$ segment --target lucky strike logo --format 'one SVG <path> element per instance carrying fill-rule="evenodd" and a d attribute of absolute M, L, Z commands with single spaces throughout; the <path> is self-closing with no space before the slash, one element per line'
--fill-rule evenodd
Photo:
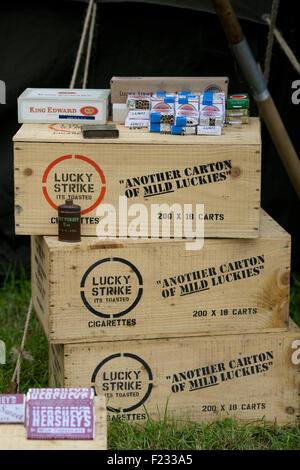
<path fill-rule="evenodd" d="M 143 291 L 143 280 L 141 275 L 137 268 L 130 262 L 122 258 L 115 257 L 102 259 L 96 262 L 88 268 L 82 278 L 80 286 L 80 293 L 83 303 L 87 309 L 97 316 L 105 318 L 118 318 L 133 310 L 141 298 Z"/>
<path fill-rule="evenodd" d="M 118 413 L 123 412 L 128 413 L 140 407 L 149 397 L 153 387 L 153 375 L 151 369 L 144 359 L 132 353 L 117 353 L 109 356 L 102 360 L 97 366 L 92 374 L 91 383 L 96 395 L 105 395 L 108 403 L 107 409 L 111 412 Z M 126 402 L 126 408 L 122 405 Z"/>
<path fill-rule="evenodd" d="M 82 155 L 72 155 L 70 154 L 59 157 L 49 164 L 44 173 L 42 179 L 42 190 L 45 198 L 48 203 L 53 209 L 58 210 L 58 205 L 63 204 L 67 198 L 71 198 L 81 206 L 81 214 L 83 215 L 92 211 L 100 204 L 104 197 L 106 190 L 106 180 L 103 172 L 99 166 L 91 159 Z"/>

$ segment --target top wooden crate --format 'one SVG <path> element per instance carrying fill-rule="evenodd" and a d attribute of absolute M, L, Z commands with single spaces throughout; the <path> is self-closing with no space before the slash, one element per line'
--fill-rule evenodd
<path fill-rule="evenodd" d="M 14 137 L 15 221 L 16 234 L 33 235 L 56 235 L 58 231 L 57 222 L 57 206 L 63 203 L 70 195 L 82 209 L 82 236 L 101 235 L 98 210 L 106 203 L 115 207 L 117 235 L 123 234 L 132 217 L 123 217 L 127 209 L 120 209 L 118 196 L 125 196 L 128 209 L 136 203 L 143 204 L 149 214 L 148 224 L 140 236 L 151 236 L 150 221 L 150 209 L 154 204 L 163 205 L 157 218 L 178 219 L 178 206 L 196 217 L 196 204 L 204 204 L 205 222 L 205 237 L 254 238 L 258 237 L 259 221 L 261 163 L 260 120 L 252 117 L 249 125 L 224 127 L 221 136 L 180 136 L 151 133 L 146 130 L 131 130 L 120 125 L 118 139 L 84 139 L 79 125 L 45 124 L 24 124 Z M 173 210 L 174 203 L 177 208 Z"/>

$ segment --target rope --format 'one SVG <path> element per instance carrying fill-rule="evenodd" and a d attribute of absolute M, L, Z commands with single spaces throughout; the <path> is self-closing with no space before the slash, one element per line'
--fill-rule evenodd
<path fill-rule="evenodd" d="M 290 61 L 292 65 L 298 73 L 299 75 L 300 73 L 300 64 L 295 55 L 284 38 L 283 37 L 280 31 L 275 27 L 274 30 L 274 35 L 282 49 Z M 266 23 L 270 25 L 270 16 L 268 15 L 263 15 L 263 20 L 267 22 Z"/>
<path fill-rule="evenodd" d="M 94 0 L 90 0 L 87 11 L 81 36 L 71 81 L 69 89 L 74 87 L 82 53 L 86 35 L 92 11 L 92 15 L 89 33 L 87 52 L 84 71 L 83 84 L 82 88 L 86 88 L 92 45 L 93 38 L 94 34 L 97 6 Z M 6 391 L 8 393 L 16 393 L 20 385 L 20 373 L 26 339 L 31 316 L 33 306 L 31 297 L 27 313 L 24 330 L 21 344 L 14 372 L 10 383 Z"/>
<path fill-rule="evenodd" d="M 20 382 L 20 373 L 23 355 L 25 343 L 27 335 L 30 320 L 32 311 L 32 297 L 30 300 L 29 307 L 27 312 L 24 330 L 21 344 L 17 360 L 16 365 L 11 381 L 10 387 L 15 388 L 16 388 L 16 392 L 19 388 Z M 16 387 L 14 387 L 14 384 L 16 384 Z"/>
<path fill-rule="evenodd" d="M 90 0 L 89 3 L 87 10 L 85 19 L 82 32 L 78 49 L 77 53 L 72 77 L 69 88 L 74 88 L 74 86 L 82 54 L 87 31 L 90 18 L 92 9 L 93 3 L 94 0 Z"/>
<path fill-rule="evenodd" d="M 91 53 L 92 44 L 93 40 L 95 26 L 95 22 L 97 9 L 97 3 L 94 3 L 90 27 L 89 32 L 88 44 L 87 51 L 85 66 L 84 71 L 83 83 L 82 88 L 86 88 L 87 81 L 88 75 L 89 65 Z"/>
<path fill-rule="evenodd" d="M 280 0 L 273 0 L 272 8 L 271 13 L 271 17 L 269 25 L 269 29 L 267 43 L 266 54 L 264 68 L 264 75 L 263 75 L 265 83 L 268 84 L 270 72 L 270 69 L 272 53 L 274 37 L 274 32 L 279 6 Z"/>

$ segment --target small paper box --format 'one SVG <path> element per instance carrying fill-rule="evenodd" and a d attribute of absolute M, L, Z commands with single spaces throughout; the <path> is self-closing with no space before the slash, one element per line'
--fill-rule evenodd
<path fill-rule="evenodd" d="M 24 423 L 24 417 L 25 395 L 23 394 L 0 394 L 0 423 Z"/>

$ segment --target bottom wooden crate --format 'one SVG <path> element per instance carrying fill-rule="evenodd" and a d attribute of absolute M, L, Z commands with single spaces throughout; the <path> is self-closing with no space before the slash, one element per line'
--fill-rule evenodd
<path fill-rule="evenodd" d="M 288 332 L 216 336 L 186 337 L 162 339 L 57 345 L 50 345 L 50 386 L 78 387 L 93 386 L 97 394 L 106 396 L 108 408 L 108 421 L 120 417 L 136 422 L 144 422 L 147 418 L 147 412 L 154 420 L 164 415 L 166 409 L 170 418 L 208 422 L 231 417 L 239 421 L 263 419 L 281 424 L 295 422 L 300 419 L 300 330 L 295 324 L 291 324 Z"/>

